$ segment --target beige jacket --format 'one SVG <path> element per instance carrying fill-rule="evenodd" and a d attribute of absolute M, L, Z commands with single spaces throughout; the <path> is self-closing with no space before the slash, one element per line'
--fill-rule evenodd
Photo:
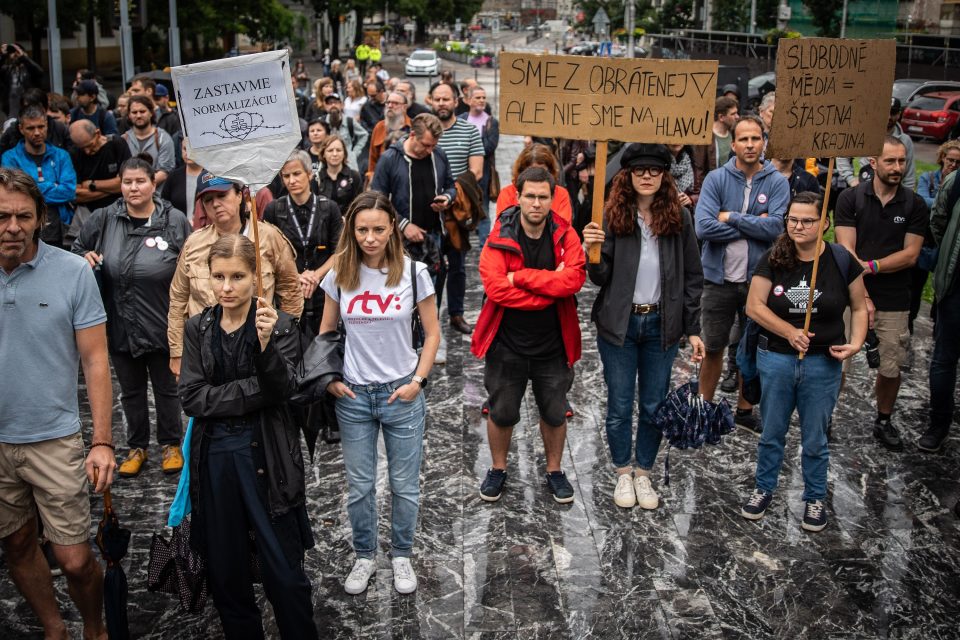
<path fill-rule="evenodd" d="M 188 238 L 180 254 L 170 289 L 170 304 L 168 316 L 168 339 L 171 358 L 182 357 L 183 331 L 186 319 L 200 313 L 206 308 L 216 304 L 216 299 L 212 290 L 207 260 L 210 248 L 220 236 L 213 224 L 192 233 Z M 304 300 L 295 261 L 295 252 L 291 244 L 276 227 L 266 222 L 259 222 L 259 230 L 264 298 L 273 301 L 275 296 L 279 299 L 279 309 L 297 318 L 302 315 Z M 249 225 L 244 234 L 252 237 Z"/>

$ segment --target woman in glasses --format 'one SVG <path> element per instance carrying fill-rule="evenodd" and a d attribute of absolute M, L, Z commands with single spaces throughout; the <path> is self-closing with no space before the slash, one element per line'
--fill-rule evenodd
<path fill-rule="evenodd" d="M 591 312 L 597 327 L 598 345 L 608 390 L 606 428 L 612 461 L 617 475 L 613 501 L 622 508 L 656 509 L 660 502 L 649 477 L 661 442 L 661 432 L 653 422 L 654 411 L 668 391 L 673 363 L 682 337 L 686 336 L 692 348 L 694 361 L 701 361 L 704 349 L 700 336 L 700 299 L 703 286 L 702 267 L 691 213 L 681 205 L 679 195 L 669 171 L 673 157 L 665 145 L 633 143 L 623 153 L 620 172 L 615 176 L 605 207 L 603 227 L 591 221 L 582 231 L 586 249 L 599 242 L 602 246 L 600 263 L 587 265 L 590 279 L 601 288 Z M 634 401 L 639 405 L 635 443 L 633 425 Z"/>
<path fill-rule="evenodd" d="M 863 344 L 867 328 L 867 313 L 861 264 L 840 244 L 821 243 L 809 332 L 804 331 L 814 260 L 816 254 L 821 200 L 818 194 L 804 191 L 793 198 L 785 218 L 786 230 L 759 260 L 748 293 L 746 312 L 760 327 L 757 361 L 762 390 L 760 406 L 763 419 L 763 431 L 760 438 L 754 492 L 742 507 L 741 516 L 751 520 L 760 520 L 772 500 L 784 454 L 786 435 L 794 410 L 799 414 L 805 509 L 801 528 L 814 532 L 822 530 L 827 521 L 824 505 L 829 455 L 826 432 L 840 389 L 842 361 L 857 353 Z M 852 309 L 850 339 L 845 338 L 844 311 L 848 305 Z"/>

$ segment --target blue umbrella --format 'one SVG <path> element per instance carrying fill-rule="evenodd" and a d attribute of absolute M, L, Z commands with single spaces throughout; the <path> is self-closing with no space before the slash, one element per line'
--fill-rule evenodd
<path fill-rule="evenodd" d="M 661 431 L 668 444 L 668 449 L 665 461 L 665 470 L 664 483 L 669 486 L 669 451 L 671 447 L 679 449 L 700 449 L 704 444 L 713 445 L 721 444 L 722 436 L 734 431 L 734 417 L 728 402 L 724 398 L 717 402 L 705 401 L 699 391 L 698 377 L 693 377 L 690 381 L 670 392 L 657 408 L 653 416 L 654 423 Z"/>

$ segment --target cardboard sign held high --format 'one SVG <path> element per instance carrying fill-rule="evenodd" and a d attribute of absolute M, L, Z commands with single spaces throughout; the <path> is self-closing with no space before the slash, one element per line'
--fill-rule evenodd
<path fill-rule="evenodd" d="M 502 133 L 587 140 L 597 140 L 595 184 L 602 185 L 606 182 L 607 141 L 700 145 L 711 143 L 718 61 L 692 60 L 618 59 L 515 53 L 503 53 L 500 58 L 500 128 Z M 592 221 L 602 225 L 604 188 L 594 189 Z M 591 263 L 600 262 L 600 245 L 593 245 L 589 257 Z"/>
<path fill-rule="evenodd" d="M 718 65 L 716 61 L 688 60 L 618 59 L 516 53 L 503 53 L 501 57 L 500 121 L 502 133 L 565 138 L 677 144 L 705 144 L 711 141 Z"/>
<path fill-rule="evenodd" d="M 818 38 L 780 39 L 778 49 L 776 75 L 777 81 L 776 102 L 766 157 L 784 158 L 868 156 L 880 153 L 886 131 L 895 68 L 896 46 L 894 40 L 858 40 Z"/>

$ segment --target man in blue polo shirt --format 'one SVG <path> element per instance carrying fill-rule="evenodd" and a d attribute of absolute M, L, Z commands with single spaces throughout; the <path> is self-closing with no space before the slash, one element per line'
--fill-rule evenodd
<path fill-rule="evenodd" d="M 112 391 L 106 345 L 106 316 L 93 274 L 84 259 L 39 240 L 46 209 L 43 197 L 35 182 L 22 171 L 2 168 L 0 172 L 0 361 L 17 368 L 3 377 L 0 403 L 0 541 L 12 579 L 40 621 L 46 638 L 68 636 L 55 598 L 50 572 L 38 543 L 37 513 L 69 585 L 69 591 L 83 619 L 85 637 L 106 637 L 102 617 L 103 575 L 90 547 L 91 514 L 87 483 L 95 479 L 97 493 L 110 486 L 115 466 L 111 431 Z M 85 460 L 79 413 L 77 368 L 82 363 L 93 419 L 93 440 Z"/>

